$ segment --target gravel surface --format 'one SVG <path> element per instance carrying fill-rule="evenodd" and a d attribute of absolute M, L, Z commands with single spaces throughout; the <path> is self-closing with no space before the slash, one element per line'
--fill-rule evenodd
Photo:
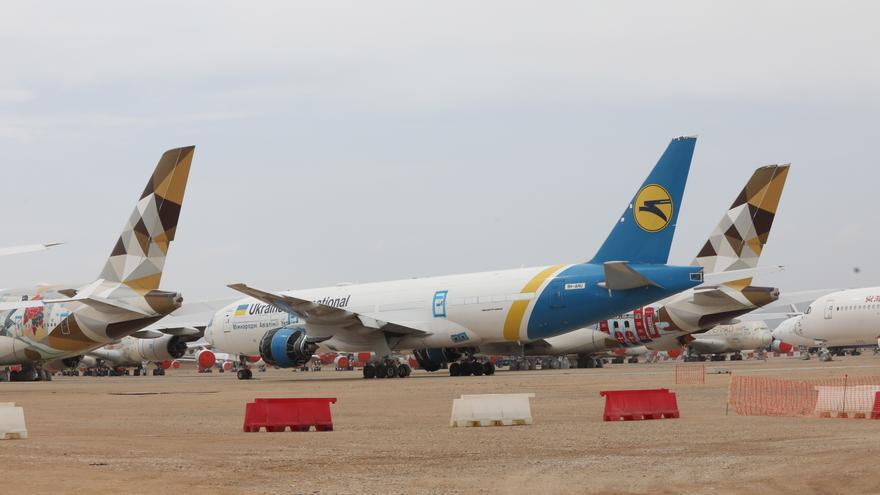
<path fill-rule="evenodd" d="M 734 493 L 880 493 L 880 420 L 743 417 L 724 413 L 728 374 L 708 374 L 706 385 L 675 385 L 673 363 L 615 365 L 596 370 L 501 371 L 493 377 L 452 377 L 418 371 L 406 379 L 363 381 L 358 371 L 305 373 L 276 370 L 255 374 L 255 381 L 239 381 L 229 373 L 200 374 L 188 369 L 171 370 L 165 377 L 58 377 L 52 382 L 0 383 L 0 401 L 24 406 L 30 439 L 0 442 L 0 465 L 4 466 L 0 493 L 282 493 L 286 494 L 383 493 L 399 494 L 496 493 L 721 494 Z M 335 432 L 242 433 L 244 404 L 258 397 L 311 397 L 338 397 L 332 408 Z M 452 399 L 462 394 L 532 392 L 533 426 L 452 428 L 448 425 Z M 608 423 L 602 422 L 603 403 L 599 390 L 668 387 L 677 393 L 681 419 Z M 796 378 L 849 375 L 880 375 L 880 357 L 865 355 L 825 363 L 780 357 L 767 362 L 707 363 L 707 369 Z"/>

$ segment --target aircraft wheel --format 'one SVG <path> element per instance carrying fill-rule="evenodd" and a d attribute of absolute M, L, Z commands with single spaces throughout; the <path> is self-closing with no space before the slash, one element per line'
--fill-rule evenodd
<path fill-rule="evenodd" d="M 399 376 L 399 371 L 396 366 L 390 365 L 386 365 L 385 368 L 385 377 L 388 378 L 395 378 Z"/>
<path fill-rule="evenodd" d="M 7 382 L 11 381 L 10 372 L 8 369 L 3 369 L 5 370 L 0 371 L 0 382 Z"/>
<path fill-rule="evenodd" d="M 460 376 L 461 370 L 461 366 L 458 362 L 454 362 L 449 365 L 449 372 L 450 376 Z"/>
<path fill-rule="evenodd" d="M 473 372 L 472 363 L 466 361 L 461 363 L 460 367 L 459 376 L 470 376 Z"/>
<path fill-rule="evenodd" d="M 409 365 L 405 364 L 403 364 L 398 367 L 398 377 L 403 378 L 407 377 L 411 374 L 412 370 Z"/>
<path fill-rule="evenodd" d="M 375 365 L 375 377 L 378 378 L 385 378 L 386 376 L 386 367 L 385 365 L 380 363 Z"/>
<path fill-rule="evenodd" d="M 250 371 L 245 369 L 241 369 L 237 371 L 237 378 L 240 380 L 246 380 L 250 378 L 248 375 L 247 371 Z"/>
<path fill-rule="evenodd" d="M 371 364 L 365 364 L 363 368 L 363 377 L 366 379 L 371 379 L 375 377 L 376 373 L 375 367 Z"/>
<path fill-rule="evenodd" d="M 492 362 L 488 361 L 484 363 L 483 364 L 483 374 L 489 376 L 490 376 L 494 375 L 495 371 L 495 366 Z"/>

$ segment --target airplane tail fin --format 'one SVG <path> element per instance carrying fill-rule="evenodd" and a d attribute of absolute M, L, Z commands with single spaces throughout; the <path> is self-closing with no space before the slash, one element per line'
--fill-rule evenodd
<path fill-rule="evenodd" d="M 705 273 L 715 273 L 756 268 L 763 249 L 767 242 L 785 184 L 790 164 L 765 166 L 757 169 L 712 233 L 692 264 L 704 267 Z M 725 283 L 730 287 L 741 288 L 751 284 L 752 277 Z"/>
<path fill-rule="evenodd" d="M 170 244 L 174 239 L 195 146 L 167 150 L 160 159 L 147 185 L 113 249 L 99 277 L 108 282 L 120 283 L 139 293 L 144 294 L 159 287 L 165 260 Z"/>
<path fill-rule="evenodd" d="M 650 174 L 627 207 L 591 263 L 603 263 L 611 261 L 625 261 L 631 263 L 658 264 L 666 264 L 673 237 L 696 142 L 696 137 L 680 137 L 672 140 Z"/>

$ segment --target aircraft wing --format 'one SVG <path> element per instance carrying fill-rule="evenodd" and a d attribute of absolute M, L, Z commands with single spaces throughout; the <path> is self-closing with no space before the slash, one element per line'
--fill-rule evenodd
<path fill-rule="evenodd" d="M 235 299 L 220 299 L 187 303 L 159 321 L 133 334 L 134 338 L 148 339 L 157 338 L 167 335 L 184 337 L 186 342 L 198 340 L 203 336 L 206 328 L 216 312 L 227 305 L 235 301 Z"/>
<path fill-rule="evenodd" d="M 45 250 L 51 247 L 56 246 L 63 243 L 46 243 L 44 244 L 35 244 L 2 248 L 0 248 L 0 256 L 3 256 L 17 254 L 32 252 Z"/>
<path fill-rule="evenodd" d="M 375 330 L 398 335 L 427 335 L 429 332 L 399 324 L 377 320 L 369 316 L 291 296 L 263 291 L 240 283 L 228 285 L 228 287 L 296 316 L 306 324 L 338 327 L 351 330 L 362 329 Z"/>

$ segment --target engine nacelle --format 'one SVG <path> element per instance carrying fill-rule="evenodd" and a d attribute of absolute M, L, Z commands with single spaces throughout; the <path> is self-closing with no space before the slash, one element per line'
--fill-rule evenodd
<path fill-rule="evenodd" d="M 300 367 L 309 361 L 318 347 L 316 343 L 309 341 L 308 336 L 304 330 L 300 328 L 283 327 L 279 329 L 271 330 L 262 337 L 259 347 L 260 356 L 267 364 L 281 368 Z"/>
<path fill-rule="evenodd" d="M 84 356 L 80 355 L 66 358 L 61 361 L 65 367 L 65 368 L 70 369 L 74 369 L 78 367 L 82 361 Z"/>
<path fill-rule="evenodd" d="M 138 339 L 137 344 L 138 353 L 142 360 L 157 362 L 179 359 L 185 355 L 187 348 L 186 343 L 182 341 L 181 336 L 165 336 L 154 339 Z"/>
<path fill-rule="evenodd" d="M 351 365 L 349 357 L 346 355 L 337 355 L 334 359 L 334 364 L 336 369 L 348 369 Z"/>
<path fill-rule="evenodd" d="M 459 351 L 453 348 L 430 348 L 414 350 L 413 354 L 420 367 L 427 371 L 437 371 L 446 363 L 457 360 L 461 355 Z"/>
<path fill-rule="evenodd" d="M 774 339 L 771 345 L 772 351 L 783 353 L 787 353 L 792 351 L 793 347 L 792 345 L 787 343 L 780 340 Z"/>
<path fill-rule="evenodd" d="M 211 350 L 205 349 L 200 349 L 195 355 L 197 365 L 200 370 L 204 370 L 211 369 L 216 363 L 216 356 Z"/>

